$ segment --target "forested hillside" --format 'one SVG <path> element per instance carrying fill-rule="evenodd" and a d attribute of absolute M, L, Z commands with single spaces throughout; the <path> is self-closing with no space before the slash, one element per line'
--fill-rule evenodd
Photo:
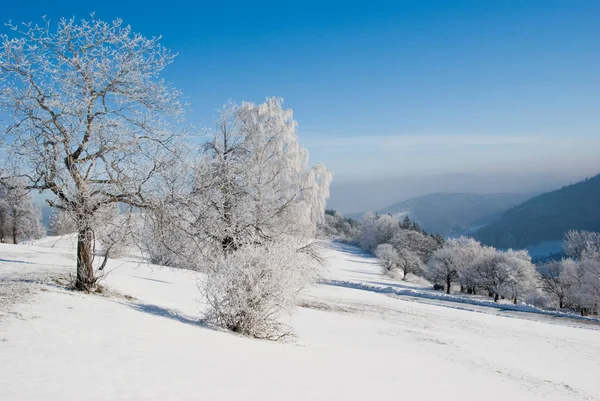
<path fill-rule="evenodd" d="M 509 208 L 527 199 L 530 195 L 509 193 L 497 194 L 451 193 L 435 193 L 403 201 L 380 210 L 378 214 L 408 215 L 428 232 L 439 233 L 443 235 L 460 234 L 465 230 L 476 224 L 485 224 L 489 218 L 495 217 Z"/>
<path fill-rule="evenodd" d="M 600 231 L 600 174 L 594 177 L 558 190 L 540 195 L 508 210 L 496 221 L 476 232 L 475 237 L 483 243 L 500 248 L 522 248 L 545 241 L 561 239 L 567 231 L 572 229 L 596 231 Z"/>

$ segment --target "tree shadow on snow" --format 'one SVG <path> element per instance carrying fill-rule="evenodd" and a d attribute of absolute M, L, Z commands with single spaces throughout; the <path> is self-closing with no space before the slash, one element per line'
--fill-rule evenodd
<path fill-rule="evenodd" d="M 156 305 L 150 304 L 130 302 L 123 302 L 123 304 L 135 310 L 152 315 L 166 318 L 180 322 L 186 324 L 204 328 L 210 328 L 201 320 L 197 318 L 191 318 L 183 315 L 174 310 Z"/>
<path fill-rule="evenodd" d="M 35 264 L 35 263 L 27 261 L 18 260 L 0 259 L 0 262 L 11 263 L 29 264 Z"/>
<path fill-rule="evenodd" d="M 338 242 L 333 242 L 329 244 L 330 248 L 338 251 L 356 256 L 360 256 L 371 259 L 375 259 L 375 256 L 367 252 L 366 252 L 355 246 L 342 243 Z"/>
<path fill-rule="evenodd" d="M 156 279 L 139 276 L 132 276 L 132 277 L 145 280 L 151 281 L 168 284 L 173 284 L 172 282 Z"/>
<path fill-rule="evenodd" d="M 402 283 L 392 282 L 369 281 L 368 281 L 365 282 L 374 285 L 390 287 L 408 289 L 408 290 L 429 291 L 436 291 L 432 289 L 434 288 L 429 288 L 413 286 L 407 285 Z"/>

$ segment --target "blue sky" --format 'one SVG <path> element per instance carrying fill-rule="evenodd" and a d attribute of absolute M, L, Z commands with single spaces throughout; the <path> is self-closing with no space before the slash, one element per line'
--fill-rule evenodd
<path fill-rule="evenodd" d="M 415 1 L 382 2 L 280 2 L 250 1 L 238 2 L 136 2 L 122 1 L 4 2 L 0 14 L 3 21 L 38 21 L 43 14 L 54 20 L 62 16 L 86 17 L 93 10 L 100 19 L 121 18 L 144 36 L 163 35 L 163 45 L 180 54 L 165 76 L 184 92 L 191 104 L 188 121 L 198 125 L 210 125 L 214 111 L 229 99 L 259 101 L 268 96 L 281 96 L 294 111 L 302 143 L 309 149 L 313 161 L 324 161 L 336 174 L 338 181 L 366 180 L 385 177 L 454 173 L 486 174 L 565 171 L 585 176 L 600 171 L 600 1 L 506 1 Z"/>

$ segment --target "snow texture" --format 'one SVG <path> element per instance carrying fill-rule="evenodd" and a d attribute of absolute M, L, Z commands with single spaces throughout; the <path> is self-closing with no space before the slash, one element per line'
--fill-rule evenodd
<path fill-rule="evenodd" d="M 86 295 L 66 290 L 54 282 L 74 265 L 73 242 L 55 238 L 27 245 L 0 244 L 0 283 L 27 277 L 39 284 L 23 283 L 29 290 L 0 324 L 0 400 L 281 400 L 363 400 L 367 399 L 454 400 L 600 400 L 600 326 L 593 322 L 529 313 L 503 311 L 511 316 L 497 316 L 498 306 L 457 304 L 459 296 L 447 297 L 411 283 L 401 283 L 384 276 L 376 260 L 351 247 L 335 245 L 326 250 L 328 264 L 322 283 L 307 290 L 290 322 L 297 339 L 283 343 L 251 339 L 197 323 L 205 305 L 198 304 L 197 282 L 202 282 L 204 274 L 144 264 L 132 255 L 108 262 L 105 286 L 125 296 Z M 466 306 L 459 309 L 448 304 Z"/>

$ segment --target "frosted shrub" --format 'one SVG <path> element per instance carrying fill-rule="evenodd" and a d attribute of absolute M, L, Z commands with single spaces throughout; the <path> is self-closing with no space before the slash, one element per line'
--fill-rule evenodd
<path fill-rule="evenodd" d="M 235 332 L 263 339 L 277 340 L 291 334 L 290 328 L 281 320 L 294 308 L 297 295 L 307 284 L 315 280 L 317 276 L 317 263 L 310 247 L 298 248 L 293 241 L 279 241 L 264 245 L 244 247 L 231 254 L 221 256 L 209 263 L 210 269 L 205 281 L 199 283 L 199 288 L 208 305 L 205 317 L 207 321 Z"/>

